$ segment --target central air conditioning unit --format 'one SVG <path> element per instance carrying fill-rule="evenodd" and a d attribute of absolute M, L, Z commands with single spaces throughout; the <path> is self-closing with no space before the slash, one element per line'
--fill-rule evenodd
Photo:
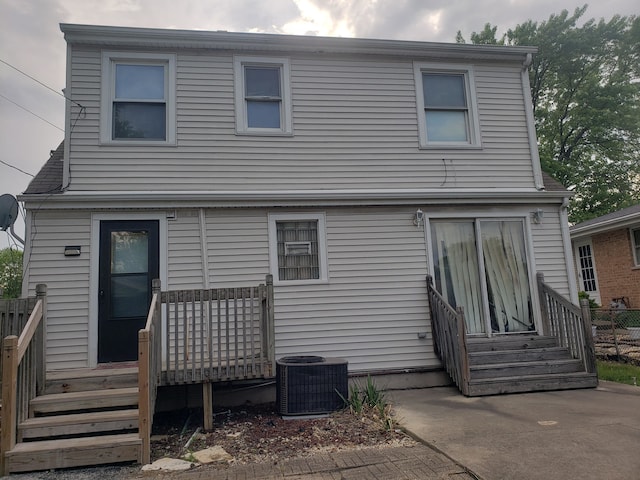
<path fill-rule="evenodd" d="M 291 357 L 284 357 L 276 361 L 276 401 L 280 415 L 304 415 L 328 413 L 339 409 L 344 406 L 343 398 L 348 399 L 348 361 L 338 358 L 325 358 L 317 356 L 295 356 Z"/>

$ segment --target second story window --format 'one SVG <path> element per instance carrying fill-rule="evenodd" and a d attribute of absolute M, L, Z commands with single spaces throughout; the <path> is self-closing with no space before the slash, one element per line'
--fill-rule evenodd
<path fill-rule="evenodd" d="M 236 132 L 242 134 L 273 135 L 288 135 L 292 134 L 289 76 L 289 59 L 274 58 L 235 57 L 234 62 L 236 113 Z"/>
<path fill-rule="evenodd" d="M 101 142 L 106 143 L 131 142 L 150 143 L 175 143 L 175 134 L 174 59 L 172 55 L 142 54 L 121 54 L 106 52 L 103 55 L 103 81 L 101 123 Z"/>
<path fill-rule="evenodd" d="M 418 121 L 420 133 L 420 147 L 468 147 L 479 146 L 479 136 L 472 75 L 468 68 L 422 64 L 415 64 L 418 107 Z"/>

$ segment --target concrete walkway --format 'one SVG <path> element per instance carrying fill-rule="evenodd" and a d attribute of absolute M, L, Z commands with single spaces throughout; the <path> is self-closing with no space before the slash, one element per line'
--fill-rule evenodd
<path fill-rule="evenodd" d="M 518 394 L 472 398 L 463 397 L 455 388 L 448 387 L 391 392 L 391 397 L 400 421 L 412 434 L 438 449 L 485 480 L 518 479 L 534 480 L 573 479 L 615 480 L 640 479 L 640 388 L 608 382 L 600 382 L 600 387 L 594 389 Z"/>

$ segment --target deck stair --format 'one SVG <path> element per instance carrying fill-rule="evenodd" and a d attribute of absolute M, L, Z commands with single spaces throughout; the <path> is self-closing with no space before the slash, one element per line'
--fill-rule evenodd
<path fill-rule="evenodd" d="M 22 472 L 135 461 L 140 461 L 141 441 L 138 432 L 138 401 L 137 368 L 123 369 L 82 370 L 48 374 L 47 384 L 44 395 L 34 398 L 29 404 L 29 418 L 17 425 L 18 442 L 12 450 L 6 453 L 6 463 L 9 472 Z"/>
<path fill-rule="evenodd" d="M 471 337 L 467 338 L 469 370 L 469 396 L 476 396 L 522 392 L 584 388 L 597 387 L 597 375 L 593 373 L 586 373 L 582 360 L 574 359 L 567 348 L 559 347 L 555 337 L 531 335 L 515 335 L 489 338 L 479 338 Z"/>

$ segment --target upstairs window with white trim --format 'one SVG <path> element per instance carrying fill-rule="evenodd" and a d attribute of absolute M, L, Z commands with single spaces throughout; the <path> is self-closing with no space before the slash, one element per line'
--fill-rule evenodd
<path fill-rule="evenodd" d="M 640 267 L 640 227 L 635 229 L 631 229 L 631 233 L 632 245 L 634 257 L 635 266 Z"/>
<path fill-rule="evenodd" d="M 106 143 L 119 142 L 162 143 L 175 143 L 175 60 L 173 55 L 142 54 L 103 52 L 103 65 L 101 119 L 101 141 Z"/>
<path fill-rule="evenodd" d="M 234 57 L 235 92 L 236 112 L 236 133 L 245 134 L 272 135 L 292 135 L 290 91 L 290 71 L 288 58 Z"/>
<path fill-rule="evenodd" d="M 423 64 L 415 63 L 414 70 L 417 92 L 418 121 L 420 138 L 419 143 L 421 147 L 478 147 L 480 137 L 477 119 L 475 95 L 472 71 L 469 67 L 463 67 Z"/>
<path fill-rule="evenodd" d="M 277 283 L 315 283 L 327 281 L 326 246 L 324 230 L 324 214 L 272 214 L 269 222 L 271 270 Z"/>

